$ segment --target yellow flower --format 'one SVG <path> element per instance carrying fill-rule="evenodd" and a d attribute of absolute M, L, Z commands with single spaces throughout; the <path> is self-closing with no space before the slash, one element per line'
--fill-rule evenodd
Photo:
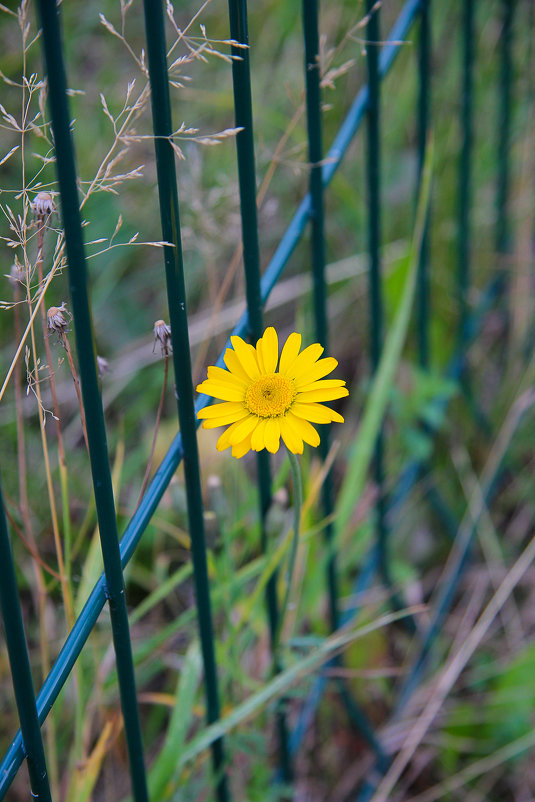
<path fill-rule="evenodd" d="M 324 349 L 317 343 L 309 346 L 300 353 L 301 335 L 293 332 L 287 339 L 279 359 L 278 337 L 273 327 L 269 327 L 254 347 L 237 336 L 230 337 L 234 349 L 226 349 L 224 360 L 228 370 L 214 366 L 208 367 L 208 379 L 197 386 L 197 391 L 219 399 L 225 403 L 205 407 L 197 413 L 205 429 L 229 426 L 216 442 L 219 451 L 232 447 L 233 457 L 242 457 L 250 450 L 259 451 L 266 447 L 272 454 L 278 450 L 281 436 L 290 451 L 295 454 L 303 453 L 303 441 L 316 448 L 321 440 L 312 423 L 344 422 L 342 416 L 320 403 L 349 395 L 344 381 L 336 379 L 320 380 L 335 369 L 338 363 L 333 357 L 320 359 Z"/>

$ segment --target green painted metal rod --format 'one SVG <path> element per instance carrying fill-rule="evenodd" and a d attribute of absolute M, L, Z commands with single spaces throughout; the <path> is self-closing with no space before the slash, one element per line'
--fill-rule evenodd
<path fill-rule="evenodd" d="M 461 123 L 462 133 L 462 140 L 460 165 L 459 202 L 458 219 L 459 249 L 458 282 L 459 323 L 458 334 L 460 345 L 466 341 L 469 315 L 468 300 L 468 293 L 470 281 L 470 247 L 471 225 L 472 175 L 473 126 L 473 68 L 475 44 L 474 19 L 475 0 L 463 0 L 462 57 Z"/>
<path fill-rule="evenodd" d="M 305 77 L 309 170 L 309 190 L 311 201 L 310 221 L 311 225 L 311 248 L 315 329 L 316 339 L 328 352 L 328 328 L 325 271 L 326 252 L 325 239 L 324 191 L 322 173 L 322 165 L 323 155 L 319 47 L 319 0 L 303 0 L 303 22 L 305 49 Z M 330 556 L 326 568 L 331 631 L 338 629 L 340 617 L 339 612 L 339 598 L 336 555 L 329 547 Z M 333 511 L 332 467 L 325 477 L 322 487 L 322 505 L 325 518 L 330 521 Z M 325 426 L 320 444 L 321 458 L 326 461 L 330 448 L 330 427 Z M 333 533 L 332 523 L 328 523 L 325 528 L 325 538 L 328 545 L 332 541 Z"/>
<path fill-rule="evenodd" d="M 368 245 L 370 265 L 369 275 L 370 353 L 372 372 L 374 373 L 379 363 L 382 349 L 383 329 L 383 309 L 381 279 L 381 194 L 380 171 L 380 90 L 379 57 L 380 40 L 379 7 L 375 0 L 366 0 L 366 11 L 368 15 L 366 52 L 367 58 L 369 97 L 367 116 L 367 147 L 366 156 L 368 199 Z M 388 531 L 386 521 L 386 502 L 384 484 L 384 434 L 381 428 L 376 441 L 374 460 L 374 480 L 377 488 L 376 515 L 376 531 L 379 553 L 379 569 L 384 582 L 387 586 L 391 585 L 389 574 L 387 550 Z"/>
<path fill-rule="evenodd" d="M 45 756 L 36 706 L 35 695 L 21 610 L 11 547 L 4 506 L 2 490 L 0 484 L 0 603 L 12 678 L 28 767 L 32 797 L 43 802 L 51 802 L 52 798 L 49 785 Z"/>
<path fill-rule="evenodd" d="M 173 358 L 178 404 L 178 414 L 182 443 L 189 526 L 199 629 L 205 679 L 206 718 L 209 725 L 220 719 L 220 707 L 209 582 L 208 577 L 202 494 L 199 463 L 186 303 L 186 294 L 181 239 L 177 182 L 174 152 L 170 141 L 173 133 L 165 38 L 163 0 L 144 0 L 145 22 L 153 124 L 162 232 L 164 241 L 172 244 L 164 246 L 164 257 L 168 302 L 173 349 Z M 212 756 L 218 802 L 228 802 L 230 794 L 226 772 L 223 741 L 221 737 L 212 744 Z"/>
<path fill-rule="evenodd" d="M 512 105 L 512 32 L 515 4 L 515 0 L 501 0 L 502 28 L 500 40 L 500 89 L 498 129 L 498 178 L 496 202 L 496 249 L 499 254 L 506 254 L 510 245 L 510 231 L 509 208 L 511 129 Z"/>
<path fill-rule="evenodd" d="M 430 124 L 431 26 L 431 0 L 422 0 L 419 29 L 418 63 L 418 82 L 419 86 L 418 101 L 418 189 L 421 184 Z M 428 369 L 430 362 L 430 343 L 429 338 L 430 322 L 429 235 L 429 212 L 428 212 L 420 250 L 417 281 L 417 329 L 418 355 L 420 366 L 424 369 Z"/>
<path fill-rule="evenodd" d="M 103 409 L 98 382 L 92 320 L 88 292 L 86 267 L 77 184 L 74 149 L 70 129 L 71 118 L 68 110 L 67 89 L 60 29 L 59 10 L 54 0 L 38 0 L 38 8 L 42 30 L 42 38 L 48 83 L 48 91 L 56 156 L 56 167 L 60 192 L 74 325 L 89 445 L 91 468 L 106 581 L 106 594 L 108 598 L 118 673 L 120 694 L 129 759 L 133 793 L 135 802 L 148 802 L 148 796 L 131 645 L 119 546 L 114 499 L 108 453 Z"/>
<path fill-rule="evenodd" d="M 229 0 L 228 4 L 231 39 L 247 47 L 231 46 L 235 119 L 235 126 L 241 129 L 236 136 L 241 220 L 248 323 L 247 337 L 254 345 L 263 333 L 263 308 L 261 288 L 260 255 L 258 232 L 255 159 L 247 7 L 247 0 Z M 266 515 L 272 503 L 271 474 L 268 451 L 264 450 L 257 454 L 257 481 L 259 493 L 261 524 L 261 547 L 265 554 L 269 547 L 266 529 Z M 287 784 L 292 783 L 292 771 L 285 701 L 281 700 L 276 709 L 276 722 L 281 780 Z M 274 573 L 266 586 L 266 601 L 271 647 L 274 649 L 279 625 L 279 615 L 277 595 L 277 574 Z"/>

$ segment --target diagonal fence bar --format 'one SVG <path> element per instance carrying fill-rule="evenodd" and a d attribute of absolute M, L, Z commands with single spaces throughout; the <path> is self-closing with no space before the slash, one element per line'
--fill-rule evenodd
<path fill-rule="evenodd" d="M 255 159 L 247 9 L 247 0 L 229 0 L 228 6 L 231 39 L 245 47 L 231 46 L 235 125 L 239 130 L 236 136 L 240 206 L 247 313 L 246 336 L 253 345 L 263 335 L 263 302 L 261 290 L 260 255 L 258 232 Z M 260 508 L 261 545 L 263 553 L 267 553 L 269 546 L 266 528 L 266 516 L 272 502 L 271 475 L 269 454 L 265 449 L 257 453 L 257 480 Z M 289 745 L 285 699 L 280 699 L 276 708 L 276 725 L 281 779 L 286 785 L 290 784 L 293 778 Z M 276 641 L 280 623 L 277 595 L 277 571 L 270 578 L 266 587 L 266 601 L 271 647 L 275 671 L 281 671 L 278 656 L 272 652 L 277 651 Z"/>
<path fill-rule="evenodd" d="M 165 40 L 164 16 L 162 0 L 144 0 L 144 4 L 147 50 L 162 232 L 163 238 L 168 244 L 164 246 L 165 272 L 172 339 L 179 422 L 181 432 L 192 559 L 197 611 L 204 670 L 206 701 L 206 721 L 211 725 L 220 718 L 220 707 L 206 550 L 202 493 L 197 441 L 184 275 L 175 158 L 172 146 L 172 124 Z M 230 795 L 224 764 L 225 760 L 222 738 L 213 741 L 212 755 L 218 802 L 228 802 Z"/>
<path fill-rule="evenodd" d="M 119 682 L 120 695 L 129 760 L 134 802 L 148 802 L 148 796 L 129 627 L 119 546 L 114 499 L 107 446 L 104 416 L 97 375 L 92 319 L 87 286 L 87 276 L 77 184 L 74 149 L 71 137 L 66 80 L 60 31 L 59 13 L 55 0 L 38 0 L 38 5 L 48 85 L 48 98 L 50 106 L 56 156 L 55 161 L 60 192 L 73 314 L 94 491 L 106 580 L 105 590 L 109 605 Z"/>
<path fill-rule="evenodd" d="M 106 601 L 105 578 L 102 574 L 97 581 L 41 689 L 36 698 L 39 720 L 42 724 L 64 685 Z M 120 543 L 121 562 L 123 567 L 129 562 L 166 489 L 183 457 L 181 433 L 177 433 L 148 487 L 138 508 L 127 525 Z M 264 305 L 287 264 L 305 230 L 310 212 L 310 195 L 306 194 L 299 206 L 261 279 L 261 300 Z M 324 187 L 330 184 L 362 121 L 367 109 L 369 98 L 368 87 L 363 87 L 358 93 L 323 162 L 322 175 Z M 412 25 L 420 10 L 422 0 L 407 0 L 382 47 L 379 63 L 379 73 L 382 79 L 391 69 Z M 3 799 L 24 757 L 21 733 L 19 729 L 0 763 L 0 799 Z M 245 311 L 231 333 L 245 337 L 248 327 L 248 315 Z M 196 410 L 200 409 L 213 400 L 201 395 L 196 401 Z M 222 355 L 218 364 L 223 365 Z"/>
<path fill-rule="evenodd" d="M 2 491 L 0 483 L 0 603 L 13 684 L 27 762 L 32 798 L 45 802 L 52 802 L 45 756 L 36 707 L 35 695 L 18 591 L 14 564 L 6 518 Z"/>

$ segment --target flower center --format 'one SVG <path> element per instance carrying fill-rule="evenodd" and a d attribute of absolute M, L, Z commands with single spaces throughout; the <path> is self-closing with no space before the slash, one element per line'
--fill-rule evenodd
<path fill-rule="evenodd" d="M 245 395 L 245 405 L 249 412 L 263 418 L 282 416 L 290 407 L 296 395 L 296 391 L 292 381 L 279 374 L 271 373 L 260 377 L 249 386 Z"/>

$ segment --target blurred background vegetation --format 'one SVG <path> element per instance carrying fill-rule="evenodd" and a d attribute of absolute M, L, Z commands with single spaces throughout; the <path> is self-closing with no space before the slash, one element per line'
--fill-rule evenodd
<path fill-rule="evenodd" d="M 419 370 L 412 331 L 393 387 L 386 426 L 387 488 L 392 488 L 408 458 L 432 459 L 430 470 L 391 519 L 393 578 L 407 604 L 429 601 L 451 546 L 451 530 L 429 504 L 429 487 L 438 487 L 457 523 L 480 490 L 482 474 L 535 377 L 533 361 L 533 2 L 517 0 L 514 35 L 510 254 L 505 258 L 495 251 L 501 1 L 477 3 L 474 113 L 472 279 L 469 302 L 475 309 L 489 280 L 503 267 L 509 278 L 508 296 L 489 311 L 467 355 L 472 392 L 443 376 L 456 344 L 462 3 L 434 4 L 432 112 L 435 149 L 431 236 L 432 370 Z M 135 509 L 150 453 L 163 377 L 163 362 L 153 350 L 152 324 L 167 313 L 161 248 L 147 244 L 161 239 L 144 61 L 143 20 L 138 4 L 103 0 L 62 6 L 70 100 L 86 226 L 97 350 L 109 363 L 103 393 L 121 532 Z M 226 3 L 178 3 L 169 30 L 174 125 L 177 129 L 179 192 L 195 381 L 201 381 L 245 305 L 239 254 L 240 224 L 234 138 L 223 133 L 234 126 Z M 535 797 L 535 772 L 529 757 L 535 696 L 533 571 L 530 567 L 447 696 L 392 799 L 453 799 L 452 776 L 472 799 L 527 800 Z M 154 800 L 198 800 L 210 797 L 209 759 L 203 750 L 183 765 L 176 760 L 184 743 L 202 730 L 204 697 L 198 656 L 183 481 L 180 468 L 126 571 L 145 744 Z M 431 671 L 402 722 L 387 723 L 411 648 L 411 638 L 400 625 L 378 628 L 348 648 L 343 657 L 345 677 L 390 752 L 399 749 L 442 675 L 449 650 L 472 632 L 479 613 L 533 533 L 533 417 L 528 410 L 509 442 L 492 503 L 479 520 L 472 560 L 438 640 Z M 267 684 L 269 656 L 262 588 L 265 565 L 260 556 L 254 462 L 216 453 L 214 432 L 199 433 L 222 697 L 226 713 Z M 296 4 L 265 0 L 249 9 L 262 265 L 266 266 L 307 187 L 302 31 Z M 16 255 L 35 263 L 38 248 L 28 212 L 23 244 L 13 249 L 8 208 L 21 216 L 38 189 L 55 190 L 49 131 L 39 108 L 42 65 L 33 6 L 9 1 L 0 11 L 2 154 L 20 146 L 1 166 L 1 208 L 0 349 L 4 378 L 16 349 L 12 285 L 7 278 Z M 69 630 L 57 570 L 37 401 L 31 390 L 17 404 L 12 379 L 0 405 L 3 478 L 37 688 Z M 129 789 L 108 616 L 103 612 L 76 669 L 44 727 L 56 800 L 122 799 Z M 342 484 L 369 387 L 365 163 L 365 137 L 358 134 L 327 194 L 327 247 L 331 349 L 352 392 L 340 407 L 347 421 L 339 430 L 335 482 Z M 391 320 L 406 279 L 401 264 L 413 231 L 417 161 L 417 32 L 413 29 L 382 89 L 384 296 L 387 320 Z M 94 508 L 76 398 L 62 348 L 51 339 L 68 472 L 69 590 L 77 614 L 101 570 Z M 297 759 L 297 799 L 349 801 L 372 762 L 362 738 L 349 727 L 342 702 L 330 684 Z M 325 146 L 329 146 L 366 74 L 363 2 L 323 2 L 321 22 Z M 322 524 L 316 501 L 322 466 L 310 448 L 302 460 L 306 503 L 287 665 L 296 665 L 327 633 Z M 279 798 L 272 782 L 274 739 L 270 704 L 231 732 L 227 740 L 235 799 L 252 801 Z M 299 329 L 307 343 L 313 340 L 307 239 L 300 244 L 267 307 L 266 321 L 284 335 Z M 344 606 L 352 604 L 352 588 L 373 528 L 373 488 L 371 481 L 353 510 L 340 561 Z M 18 534 L 22 526 L 17 469 L 17 417 L 24 421 L 30 518 L 42 565 Z M 17 728 L 5 643 L 0 644 L 0 750 L 3 754 Z M 157 436 L 154 466 L 158 465 L 177 429 L 176 404 L 171 382 Z M 387 592 L 377 583 L 363 597 L 359 623 L 372 623 L 388 608 Z M 294 720 L 317 672 L 304 670 L 290 693 L 290 720 Z M 46 306 L 69 303 L 66 277 L 59 269 L 47 290 Z M 42 333 L 36 325 L 43 408 L 52 410 Z M 59 504 L 56 427 L 45 412 L 52 479 Z M 20 122 L 23 74 L 33 127 L 23 138 L 8 117 Z M 54 217 L 45 236 L 44 268 L 50 270 L 60 221 Z M 403 4 L 389 0 L 381 6 L 382 33 L 387 33 Z M 288 470 L 282 455 L 275 461 L 276 487 L 285 488 Z M 27 798 L 25 772 L 20 772 L 8 799 Z M 449 399 L 447 414 L 437 413 L 433 400 L 440 393 Z M 288 531 L 288 499 L 281 499 L 281 530 Z M 433 441 L 421 420 L 440 428 Z M 124 151 L 107 175 L 100 169 Z M 29 24 L 25 51 L 19 28 Z M 36 587 L 36 570 L 42 570 L 45 585 Z M 19 307 L 24 327 L 28 318 L 24 301 Z M 130 113 L 129 130 L 116 134 Z"/>

